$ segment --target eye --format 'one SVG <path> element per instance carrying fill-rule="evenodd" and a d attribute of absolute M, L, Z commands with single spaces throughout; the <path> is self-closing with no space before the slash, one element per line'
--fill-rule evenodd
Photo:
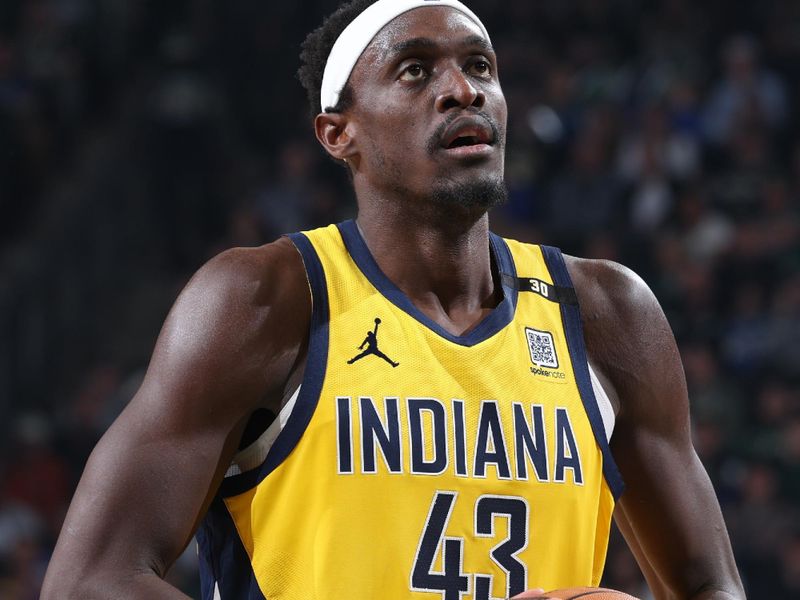
<path fill-rule="evenodd" d="M 413 63 L 404 68 L 399 77 L 400 81 L 417 81 L 425 77 L 427 74 L 424 68 L 421 64 L 417 63 Z"/>
<path fill-rule="evenodd" d="M 482 77 L 490 77 L 492 74 L 492 69 L 491 64 L 487 61 L 482 59 L 478 59 L 471 63 L 468 67 L 467 72 L 475 76 Z"/>

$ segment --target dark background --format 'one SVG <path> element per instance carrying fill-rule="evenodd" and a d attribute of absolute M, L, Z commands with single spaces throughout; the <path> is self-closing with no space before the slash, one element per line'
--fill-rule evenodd
<path fill-rule="evenodd" d="M 284 233 L 353 216 L 355 206 L 343 170 L 325 158 L 314 140 L 304 93 L 295 77 L 301 40 L 337 2 L 75 0 L 1 0 L 0 5 L 0 598 L 34 599 L 68 503 L 90 449 L 138 387 L 160 325 L 181 286 L 202 263 L 225 247 L 263 244 Z M 473 0 L 469 5 L 485 20 L 500 58 L 500 72 L 510 107 L 507 174 L 512 200 L 493 214 L 494 230 L 512 237 L 562 246 L 569 253 L 617 260 L 635 269 L 658 294 L 678 338 L 692 397 L 695 443 L 717 489 L 750 598 L 800 598 L 800 152 L 797 103 L 800 78 L 800 3 L 794 0 L 748 2 L 671 0 Z M 615 536 L 610 549 L 605 584 L 647 597 L 636 564 Z M 191 547 L 170 576 L 192 594 L 197 590 Z"/>

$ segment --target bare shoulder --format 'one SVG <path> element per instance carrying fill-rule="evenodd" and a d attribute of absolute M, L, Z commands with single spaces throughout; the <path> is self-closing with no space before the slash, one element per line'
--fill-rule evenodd
<path fill-rule="evenodd" d="M 281 238 L 275 242 L 256 248 L 235 248 L 224 251 L 205 264 L 191 279 L 176 302 L 170 317 L 187 317 L 210 332 L 218 328 L 234 333 L 240 339 L 267 333 L 274 341 L 302 336 L 307 328 L 310 311 L 310 296 L 302 260 L 289 238 Z"/>
<path fill-rule="evenodd" d="M 217 299 L 232 302 L 234 308 L 243 302 L 244 306 L 259 307 L 280 307 L 282 300 L 300 300 L 299 296 L 307 296 L 306 277 L 301 257 L 290 240 L 284 237 L 272 243 L 254 248 L 234 248 L 224 251 L 207 262 L 192 278 L 184 291 L 184 295 L 189 294 L 189 299 L 195 299 L 195 295 L 208 299 Z"/>
<path fill-rule="evenodd" d="M 198 270 L 177 299 L 160 334 L 144 385 L 170 386 L 175 382 L 189 382 L 203 387 L 204 395 L 218 385 L 227 385 L 227 394 L 220 390 L 218 397 L 236 397 L 245 399 L 244 411 L 254 409 L 260 400 L 279 390 L 286 382 L 306 339 L 311 311 L 310 293 L 301 257 L 289 239 L 281 238 L 276 242 L 256 248 L 235 248 L 219 254 Z M 176 378 L 176 373 L 186 374 Z"/>
<path fill-rule="evenodd" d="M 565 260 L 577 294 L 584 326 L 584 334 L 589 359 L 604 375 L 618 397 L 623 412 L 642 417 L 667 413 L 682 415 L 686 409 L 686 392 L 681 362 L 671 328 L 657 299 L 645 282 L 633 270 L 614 262 L 565 256 Z"/>
<path fill-rule="evenodd" d="M 606 260 L 596 260 L 565 256 L 565 261 L 575 287 L 584 320 L 593 327 L 613 327 L 633 333 L 639 327 L 645 325 L 649 328 L 654 324 L 649 320 L 653 312 L 661 314 L 661 310 L 657 300 L 647 284 L 632 270 L 618 263 Z"/>

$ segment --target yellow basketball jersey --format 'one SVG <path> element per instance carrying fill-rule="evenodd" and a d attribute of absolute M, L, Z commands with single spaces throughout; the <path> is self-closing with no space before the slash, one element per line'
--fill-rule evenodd
<path fill-rule="evenodd" d="M 503 300 L 478 326 L 463 336 L 452 335 L 421 313 L 379 269 L 353 221 L 291 236 L 303 258 L 314 300 L 306 372 L 300 389 L 257 443 L 238 457 L 198 534 L 204 600 L 251 598 L 275 600 L 489 600 L 506 598 L 530 587 L 552 588 L 597 585 L 602 573 L 614 500 L 622 492 L 622 481 L 611 456 L 586 357 L 577 302 L 560 252 L 553 248 L 528 245 L 491 236 L 492 260 L 502 279 Z"/>

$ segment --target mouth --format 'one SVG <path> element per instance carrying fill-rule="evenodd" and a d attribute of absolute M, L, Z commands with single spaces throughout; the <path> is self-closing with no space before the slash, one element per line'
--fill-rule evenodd
<path fill-rule="evenodd" d="M 488 142 L 480 139 L 478 136 L 467 135 L 465 136 L 461 136 L 456 139 L 446 146 L 446 149 L 450 149 L 454 148 L 470 146 L 482 144 L 488 144 Z"/>
<path fill-rule="evenodd" d="M 440 139 L 440 147 L 449 153 L 461 156 L 473 156 L 490 153 L 495 141 L 495 134 L 493 129 L 485 119 L 477 116 L 469 116 L 457 119 L 447 127 Z"/>

